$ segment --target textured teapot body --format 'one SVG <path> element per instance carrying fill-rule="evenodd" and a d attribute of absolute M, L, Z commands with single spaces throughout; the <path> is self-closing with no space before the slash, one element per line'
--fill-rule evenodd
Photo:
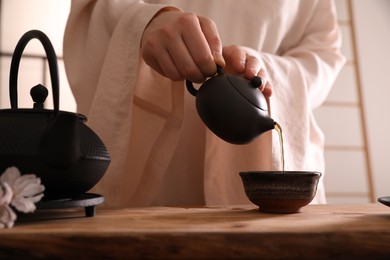
<path fill-rule="evenodd" d="M 38 111 L 18 109 L 17 111 L 9 109 L 0 111 L 0 173 L 10 166 L 16 166 L 23 174 L 33 173 L 40 178 L 45 187 L 45 199 L 68 198 L 82 194 L 89 190 L 102 178 L 110 163 L 110 154 L 101 140 L 83 121 L 83 117 L 73 113 L 61 112 L 57 117 L 53 117 L 52 111 L 46 110 L 38 112 Z M 61 122 L 63 117 L 68 117 L 65 122 Z M 69 117 L 74 122 L 69 124 Z M 51 129 L 52 125 L 56 125 Z"/>
<path fill-rule="evenodd" d="M 215 134 L 222 139 L 233 144 L 247 144 L 263 133 L 274 128 L 275 123 L 268 115 L 266 99 L 258 88 L 258 84 L 239 76 L 225 74 L 219 67 L 219 75 L 210 78 L 202 84 L 198 91 L 193 88 L 192 83 L 187 81 L 187 87 L 191 94 L 196 95 L 196 106 L 198 114 L 207 127 Z"/>

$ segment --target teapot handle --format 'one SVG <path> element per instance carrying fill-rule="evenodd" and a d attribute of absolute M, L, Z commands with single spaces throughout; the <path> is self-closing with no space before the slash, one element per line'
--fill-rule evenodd
<path fill-rule="evenodd" d="M 35 38 L 39 40 L 42 44 L 46 53 L 49 66 L 51 79 L 53 100 L 54 106 L 54 115 L 59 111 L 59 85 L 58 66 L 55 52 L 53 47 L 49 39 L 43 32 L 36 30 L 31 30 L 24 34 L 20 39 L 15 48 L 12 58 L 11 63 L 9 85 L 9 91 L 11 107 L 13 109 L 18 109 L 17 88 L 18 71 L 22 54 L 26 46 L 29 41 Z"/>
<path fill-rule="evenodd" d="M 193 83 L 190 81 L 186 79 L 186 87 L 189 92 L 194 96 L 197 96 L 198 90 L 194 88 Z M 217 65 L 217 74 L 220 75 L 224 74 L 224 72 L 223 68 L 219 65 Z"/>

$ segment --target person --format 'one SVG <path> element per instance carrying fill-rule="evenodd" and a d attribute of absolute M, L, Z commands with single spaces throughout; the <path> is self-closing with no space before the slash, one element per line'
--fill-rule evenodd
<path fill-rule="evenodd" d="M 234 145 L 217 138 L 200 120 L 195 108 L 195 98 L 185 90 L 184 78 L 199 84 L 216 73 L 216 64 L 223 66 L 226 72 L 241 75 L 249 79 L 257 74 L 265 80 L 260 89 L 267 98 L 270 116 L 283 128 L 285 159 L 285 170 L 324 171 L 324 136 L 314 117 L 313 111 L 323 103 L 346 58 L 340 53 L 341 37 L 333 1 L 314 0 L 286 1 L 265 0 L 239 1 L 229 0 L 225 1 L 199 0 L 195 1 L 165 0 L 138 1 L 132 0 L 105 1 L 87 0 L 74 0 L 71 4 L 71 9 L 64 36 L 64 60 L 69 82 L 78 106 L 78 111 L 88 117 L 88 124 L 103 140 L 111 153 L 112 159 L 109 169 L 93 190 L 106 196 L 106 206 L 118 207 L 168 205 L 233 205 L 250 203 L 244 192 L 239 172 L 254 170 L 281 170 L 281 155 L 279 139 L 275 131 L 268 131 L 247 145 Z M 313 203 L 326 203 L 322 177 Z"/>

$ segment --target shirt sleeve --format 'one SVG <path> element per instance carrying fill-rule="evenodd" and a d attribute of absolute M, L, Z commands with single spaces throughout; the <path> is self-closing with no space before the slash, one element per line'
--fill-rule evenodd
<path fill-rule="evenodd" d="M 122 57 L 128 53 L 136 53 L 139 49 L 141 37 L 144 29 L 155 14 L 165 6 L 154 4 L 147 4 L 142 1 L 108 1 L 86 0 L 72 0 L 70 13 L 66 27 L 64 38 L 64 58 L 68 79 L 77 103 L 79 112 L 88 115 L 95 97 L 103 65 L 105 64 L 106 59 L 110 59 L 114 55 L 106 55 L 110 49 L 116 49 L 117 55 Z M 120 43 L 117 38 L 125 39 L 127 33 L 126 42 L 127 48 L 121 48 Z M 136 51 L 130 52 L 125 49 L 132 49 Z M 137 62 L 137 56 L 132 58 Z M 122 55 L 119 52 L 123 49 Z"/>
<path fill-rule="evenodd" d="M 319 107 L 325 100 L 340 70 L 345 62 L 345 58 L 340 52 L 342 39 L 340 30 L 337 21 L 336 12 L 333 1 L 317 1 L 317 4 L 312 14 L 312 17 L 307 25 L 303 36 L 300 42 L 279 55 L 274 55 L 266 53 L 261 53 L 261 55 L 266 67 L 270 73 L 277 95 L 282 95 L 277 98 L 283 101 L 287 98 L 285 95 L 294 95 L 291 100 L 299 100 L 299 96 L 307 96 L 309 109 L 314 109 Z"/>

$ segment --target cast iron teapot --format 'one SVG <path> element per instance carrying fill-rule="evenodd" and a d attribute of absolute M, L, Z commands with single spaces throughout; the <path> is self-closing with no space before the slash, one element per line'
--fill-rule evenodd
<path fill-rule="evenodd" d="M 270 130 L 274 129 L 275 124 L 274 120 L 269 117 L 267 109 L 267 103 L 264 96 L 258 88 L 262 83 L 262 79 L 256 76 L 250 81 L 240 76 L 226 74 L 221 67 L 217 65 L 217 75 L 210 78 L 202 84 L 198 91 L 196 90 L 191 82 L 186 79 L 186 86 L 189 92 L 196 97 L 196 106 L 198 114 L 207 127 L 215 134 L 222 139 L 233 144 L 247 144 L 263 133 Z"/>
<path fill-rule="evenodd" d="M 12 57 L 10 73 L 9 88 L 11 109 L 0 109 L 0 175 L 7 167 L 16 166 L 22 174 L 32 173 L 41 178 L 42 183 L 45 187 L 44 199 L 70 198 L 85 193 L 99 181 L 107 170 L 111 160 L 109 153 L 102 141 L 89 127 L 85 125 L 86 119 L 84 115 L 59 110 L 59 85 L 58 66 L 55 51 L 46 35 L 39 30 L 32 30 L 24 34 L 18 42 Z M 43 105 L 49 91 L 42 85 L 38 85 L 32 88 L 30 93 L 34 102 L 33 108 L 18 108 L 17 87 L 18 70 L 23 51 L 28 42 L 35 38 L 42 43 L 46 53 L 49 65 L 51 79 L 54 110 L 45 109 Z"/>

